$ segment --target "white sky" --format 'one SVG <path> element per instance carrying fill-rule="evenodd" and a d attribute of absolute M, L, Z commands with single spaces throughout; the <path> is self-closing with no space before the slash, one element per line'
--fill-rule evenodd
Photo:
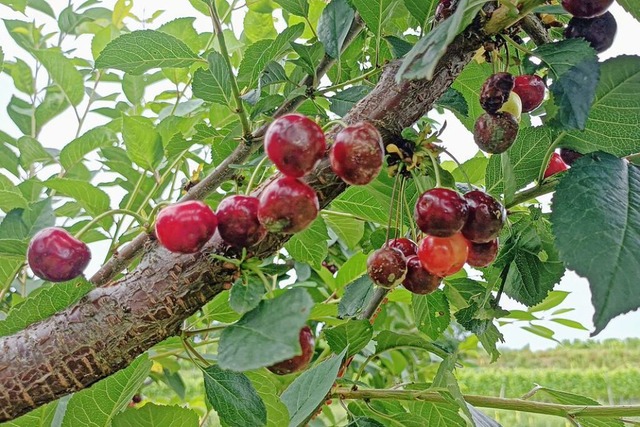
<path fill-rule="evenodd" d="M 155 10 L 162 9 L 166 11 L 150 27 L 154 28 L 177 17 L 188 16 L 198 17 L 195 24 L 198 31 L 210 31 L 210 21 L 193 9 L 187 0 L 134 0 L 133 13 L 139 17 L 149 17 Z M 579 322 L 592 330 L 591 318 L 593 314 L 588 283 L 569 271 L 556 289 L 572 292 L 559 308 L 575 308 L 576 310 L 562 316 Z M 602 60 L 624 54 L 640 55 L 640 44 L 635 38 L 640 32 L 640 24 L 615 3 L 610 10 L 615 16 L 618 23 L 618 34 L 613 46 L 601 55 Z M 448 121 L 448 127 L 443 137 L 444 141 L 456 141 L 446 147 L 462 161 L 474 155 L 477 150 L 470 133 L 453 115 L 447 114 L 443 117 L 431 114 L 433 118 Z M 67 110 L 64 114 L 46 126 L 41 133 L 39 140 L 46 147 L 61 148 L 75 137 L 77 122 L 71 110 Z M 597 339 L 614 338 L 640 337 L 640 330 L 633 326 L 640 325 L 640 312 L 635 312 L 615 318 Z M 505 326 L 500 328 L 505 337 L 507 347 L 518 348 L 529 345 L 534 349 L 553 347 L 556 343 L 535 336 L 515 326 Z M 21 134 L 6 113 L 6 107 L 14 90 L 12 80 L 3 72 L 0 76 L 0 129 L 15 136 Z M 7 19 L 17 19 L 26 20 L 36 18 L 38 24 L 47 23 L 45 29 L 54 30 L 52 20 L 32 10 L 28 10 L 28 18 L 0 5 L 0 17 Z M 4 25 L 0 25 L 0 46 L 4 48 L 5 60 L 12 60 L 16 55 L 26 61 L 26 54 L 17 47 L 7 33 Z M 588 339 L 589 332 L 579 331 L 551 322 L 538 322 L 556 331 L 557 340 L 570 339 Z M 72 44 L 65 43 L 64 48 L 77 48 L 79 56 L 91 58 L 89 50 L 91 36 L 82 36 Z M 104 122 L 100 116 L 90 115 L 83 129 L 85 131 Z M 87 270 L 89 274 L 98 269 L 104 255 L 94 255 L 92 263 Z M 502 304 L 505 309 L 522 309 L 522 305 L 503 297 Z M 69 3 L 65 0 L 48 0 L 57 13 Z M 241 29 L 242 21 L 242 10 L 234 14 L 234 26 Z M 106 250 L 104 245 L 99 244 L 92 247 L 93 254 L 98 254 Z M 138 29 L 142 26 L 129 20 L 126 24 L 132 29 Z M 103 6 L 112 6 L 115 0 L 102 1 Z M 100 94 L 107 94 L 114 90 L 99 89 Z M 75 1 L 76 5 L 82 1 Z"/>

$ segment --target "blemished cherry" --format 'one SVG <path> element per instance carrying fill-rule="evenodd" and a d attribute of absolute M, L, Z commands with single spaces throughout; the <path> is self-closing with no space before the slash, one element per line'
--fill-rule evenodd
<path fill-rule="evenodd" d="M 31 269 L 37 277 L 53 282 L 62 282 L 74 279 L 82 274 L 91 259 L 91 254 L 87 244 L 77 239 L 64 229 L 57 227 L 48 227 L 35 234 L 30 242 L 27 253 L 28 262 Z"/>
<path fill-rule="evenodd" d="M 498 239 L 495 239 L 487 243 L 475 243 L 468 240 L 469 252 L 467 260 L 467 264 L 472 267 L 482 268 L 488 266 L 496 259 L 499 247 Z"/>
<path fill-rule="evenodd" d="M 509 113 L 501 112 L 502 113 L 490 114 L 486 113 L 480 116 L 475 124 L 474 131 L 474 140 L 481 150 L 493 154 L 499 154 L 505 151 L 512 146 L 516 139 L 519 129 L 519 125 L 517 119 Z"/>
<path fill-rule="evenodd" d="M 284 176 L 277 179 L 270 183 L 259 197 L 258 218 L 260 222 L 268 231 L 289 234 L 296 233 L 305 229 L 314 221 L 318 214 L 319 208 L 319 202 L 315 191 L 309 186 L 296 178 Z"/>
<path fill-rule="evenodd" d="M 413 255 L 417 255 L 417 244 L 411 240 L 406 238 L 396 238 L 389 241 L 388 244 L 389 247 L 399 250 L 406 258 L 408 258 Z"/>
<path fill-rule="evenodd" d="M 414 212 L 414 217 L 417 224 L 421 231 L 430 235 L 440 237 L 448 237 L 460 231 L 466 222 L 468 214 L 468 209 L 467 204 L 462 196 L 454 190 L 443 188 L 434 188 L 423 193 L 419 198 L 416 204 Z"/>
<path fill-rule="evenodd" d="M 405 256 L 398 250 L 387 246 L 377 250 L 370 254 L 367 260 L 367 271 L 372 281 L 377 285 L 386 288 L 391 288 L 401 283 L 405 279 L 407 272 L 407 265 Z"/>
<path fill-rule="evenodd" d="M 457 6 L 458 0 L 440 0 L 436 8 L 434 18 L 436 23 L 440 23 L 446 19 L 454 13 Z"/>
<path fill-rule="evenodd" d="M 255 197 L 238 195 L 234 195 L 224 199 L 219 205 L 216 213 L 218 220 L 218 230 L 223 240 L 230 245 L 239 248 L 248 248 L 260 242 L 266 235 L 267 231 L 258 220 L 258 214 L 259 200 Z"/>
<path fill-rule="evenodd" d="M 384 156 L 384 148 L 382 138 L 378 130 L 370 122 L 362 122 L 354 125 L 347 126 L 336 135 L 335 140 L 330 150 L 329 156 L 332 169 L 337 176 L 350 185 L 367 185 L 376 178 L 382 168 Z"/>
<path fill-rule="evenodd" d="M 601 15 L 606 12 L 613 2 L 613 0 L 562 0 L 561 4 L 566 11 L 579 18 L 592 18 Z"/>
<path fill-rule="evenodd" d="M 480 94 L 480 104 L 485 111 L 492 114 L 496 113 L 508 99 L 510 93 L 513 89 L 514 85 L 514 78 L 510 73 L 500 72 L 492 75 L 483 84 Z"/>
<path fill-rule="evenodd" d="M 584 38 L 596 52 L 601 53 L 605 51 L 612 46 L 614 40 L 617 32 L 617 23 L 613 15 L 609 12 L 594 18 L 572 18 L 569 22 L 564 34 L 567 39 L 574 38 Z"/>
<path fill-rule="evenodd" d="M 450 237 L 439 237 L 427 235 L 419 244 L 418 252 L 418 256 L 423 267 L 430 273 L 439 277 L 445 277 L 454 274 L 462 269 L 467 259 L 468 253 L 468 247 L 467 242 L 461 233 L 457 233 Z"/>
<path fill-rule="evenodd" d="M 562 159 L 568 166 L 572 166 L 574 162 L 578 160 L 580 158 L 584 155 L 576 151 L 566 148 L 561 148 L 560 151 L 560 155 Z"/>
<path fill-rule="evenodd" d="M 519 96 L 522 102 L 522 111 L 526 113 L 533 111 L 541 105 L 544 99 L 546 88 L 546 86 L 543 79 L 536 75 L 520 75 L 515 78 L 515 83 L 513 91 Z"/>
<path fill-rule="evenodd" d="M 430 273 L 424 269 L 418 256 L 414 255 L 407 259 L 407 274 L 405 279 L 402 283 L 406 289 L 415 294 L 425 295 L 434 292 L 439 286 L 441 282 L 441 278 Z"/>
<path fill-rule="evenodd" d="M 568 167 L 559 154 L 554 152 L 546 169 L 544 175 L 544 180 L 558 173 L 568 170 Z"/>
<path fill-rule="evenodd" d="M 198 252 L 213 235 L 215 233 L 218 223 L 217 217 L 211 208 L 202 201 L 187 201 L 169 206 L 161 210 L 156 219 L 155 228 L 155 233 L 158 240 L 161 245 L 171 252 L 184 253 L 193 253 Z"/>
<path fill-rule="evenodd" d="M 275 120 L 269 127 L 265 135 L 264 141 L 265 153 L 283 175 L 294 177 L 301 177 L 310 173 L 324 155 L 326 148 L 325 136 L 323 131 L 314 121 L 303 115 L 294 113 L 285 115 Z"/>
<path fill-rule="evenodd" d="M 487 243 L 497 238 L 504 225 L 506 218 L 506 212 L 502 204 L 488 194 L 478 190 L 474 190 L 465 194 L 464 197 L 469 207 L 469 214 L 468 219 L 463 228 L 462 233 L 466 239 L 476 243 Z"/>
<path fill-rule="evenodd" d="M 279 362 L 267 368 L 270 371 L 278 375 L 285 375 L 303 370 L 309 363 L 313 357 L 315 341 L 311 330 L 308 326 L 304 326 L 300 331 L 299 337 L 300 345 L 302 350 L 301 354 L 290 359 Z"/>

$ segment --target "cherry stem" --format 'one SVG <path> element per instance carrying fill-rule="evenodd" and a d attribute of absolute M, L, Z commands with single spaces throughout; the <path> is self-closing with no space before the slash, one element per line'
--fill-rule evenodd
<path fill-rule="evenodd" d="M 390 206 L 388 217 L 389 217 L 387 224 L 387 229 L 385 237 L 385 247 L 388 243 L 390 231 L 390 230 L 392 222 L 395 198 L 397 186 L 400 176 L 399 172 L 395 177 L 391 195 Z"/>
<path fill-rule="evenodd" d="M 505 63 L 505 72 L 509 72 L 510 61 L 510 57 L 509 44 L 507 43 L 504 45 L 505 49 L 506 60 Z"/>
<path fill-rule="evenodd" d="M 350 80 L 331 86 L 325 88 L 319 89 L 315 92 L 318 94 L 323 94 L 334 91 L 361 81 L 365 80 L 381 71 L 381 67 L 374 67 L 374 68 L 359 76 Z"/>
<path fill-rule="evenodd" d="M 336 125 L 339 125 L 344 128 L 348 127 L 348 124 L 342 120 L 338 119 L 334 120 L 332 120 L 326 123 L 322 128 L 323 132 L 325 132 L 331 128 Z"/>
<path fill-rule="evenodd" d="M 517 193 L 514 197 L 504 208 L 509 209 L 520 204 L 536 198 L 540 196 L 548 194 L 554 191 L 559 181 L 555 180 L 551 180 L 543 183 L 543 184 L 521 192 Z"/>
<path fill-rule="evenodd" d="M 364 222 L 368 221 L 367 219 L 360 217 L 356 216 L 352 214 L 336 211 L 325 209 L 321 211 L 323 215 L 324 214 L 331 216 L 335 216 L 354 219 L 355 220 L 363 221 Z"/>
<path fill-rule="evenodd" d="M 221 325 L 217 325 L 206 328 L 194 330 L 183 330 L 181 334 L 188 337 L 222 330 L 232 325 L 227 324 L 223 324 Z"/>
<path fill-rule="evenodd" d="M 451 152 L 443 148 L 443 152 L 449 156 L 456 164 L 460 170 L 464 177 L 468 185 L 470 191 L 473 187 L 473 186 L 469 177 L 464 167 L 463 166 Z"/>
<path fill-rule="evenodd" d="M 272 293 L 273 291 L 272 287 L 267 278 L 264 274 L 259 268 L 255 267 L 250 267 L 249 270 L 257 276 L 262 282 L 265 288 L 265 292 Z"/>
<path fill-rule="evenodd" d="M 436 157 L 431 151 L 432 150 L 426 150 L 432 162 L 434 169 L 434 174 L 436 182 L 435 188 L 437 188 L 441 187 L 441 180 L 439 164 L 438 163 Z"/>
<path fill-rule="evenodd" d="M 265 155 L 256 166 L 253 172 L 247 185 L 247 188 L 245 194 L 248 195 L 250 194 L 258 172 L 265 164 L 269 159 L 269 157 Z"/>
<path fill-rule="evenodd" d="M 196 366 L 197 366 L 201 369 L 203 368 L 193 359 L 193 355 L 206 367 L 210 366 L 210 363 L 192 346 L 187 337 L 183 336 L 181 340 L 186 351 L 189 356 Z"/>
<path fill-rule="evenodd" d="M 402 208 L 404 198 L 405 190 L 405 180 L 403 176 L 399 174 L 401 182 L 400 185 L 400 189 L 399 196 L 396 203 L 396 212 L 395 225 L 394 238 L 397 238 L 400 233 L 401 235 L 401 228 L 403 225 L 403 221 L 402 214 L 404 210 Z"/>
<path fill-rule="evenodd" d="M 243 260 L 234 259 L 223 256 L 218 254 L 212 253 L 208 255 L 210 256 L 210 258 L 218 260 L 224 262 L 239 266 L 242 264 Z"/>
<path fill-rule="evenodd" d="M 136 219 L 140 226 L 144 226 L 147 220 L 139 214 L 133 211 L 126 209 L 113 209 L 102 213 L 94 218 L 81 229 L 76 233 L 74 237 L 80 239 L 83 234 L 92 229 L 94 225 L 103 219 L 110 216 L 118 214 L 122 214 L 130 216 Z"/>
<path fill-rule="evenodd" d="M 408 221 L 410 225 L 412 237 L 414 241 L 417 241 L 417 231 L 415 225 L 415 221 L 411 220 L 412 216 L 411 210 L 407 200 L 405 199 L 403 204 L 407 215 Z"/>
<path fill-rule="evenodd" d="M 534 56 L 536 56 L 534 52 L 517 43 L 511 38 L 507 35 L 502 33 L 501 37 L 502 37 L 517 50 L 527 55 Z"/>

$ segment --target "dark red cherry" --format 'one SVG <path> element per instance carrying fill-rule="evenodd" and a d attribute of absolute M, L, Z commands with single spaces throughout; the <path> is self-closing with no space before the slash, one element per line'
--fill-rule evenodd
<path fill-rule="evenodd" d="M 169 206 L 161 210 L 157 217 L 155 225 L 155 233 L 158 240 L 161 245 L 171 252 L 186 253 L 193 253 L 198 252 L 213 235 L 216 230 L 218 222 L 217 217 L 210 207 L 201 201 L 187 201 Z"/>
<path fill-rule="evenodd" d="M 574 38 L 584 38 L 596 52 L 601 53 L 611 47 L 615 38 L 617 31 L 617 23 L 613 15 L 609 12 L 600 16 L 588 19 L 575 17 L 570 20 L 564 34 L 567 39 Z"/>
<path fill-rule="evenodd" d="M 427 235 L 420 243 L 418 249 L 418 256 L 423 267 L 430 273 L 439 277 L 445 277 L 454 274 L 462 269 L 467 259 L 468 251 L 468 246 L 466 240 L 460 232 L 450 237 L 439 237 Z"/>
<path fill-rule="evenodd" d="M 466 239 L 478 243 L 487 243 L 497 238 L 504 225 L 506 218 L 506 212 L 502 204 L 488 194 L 478 190 L 475 190 L 463 195 L 469 207 L 469 214 L 468 219 L 463 228 L 462 233 Z"/>
<path fill-rule="evenodd" d="M 308 326 L 304 326 L 300 331 L 299 337 L 300 345 L 302 350 L 301 354 L 285 361 L 279 362 L 267 368 L 270 371 L 278 375 L 284 375 L 300 371 L 307 367 L 313 356 L 314 352 L 314 346 L 315 344 L 313 335 L 310 328 Z"/>
<path fill-rule="evenodd" d="M 336 175 L 350 185 L 367 185 L 377 177 L 383 165 L 384 153 L 382 138 L 378 130 L 370 122 L 362 122 L 357 124 L 348 126 L 338 133 L 330 150 L 329 156 L 332 169 Z"/>
<path fill-rule="evenodd" d="M 561 3 L 564 9 L 576 17 L 583 18 L 592 18 L 601 15 L 606 12 L 613 2 L 613 0 L 562 0 Z"/>
<path fill-rule="evenodd" d="M 415 220 L 418 226 L 423 232 L 433 236 L 444 237 L 450 236 L 460 231 L 466 222 L 468 214 L 468 208 L 464 198 L 455 191 L 444 188 L 434 188 L 423 193 L 419 198 L 415 206 L 414 215 Z"/>
<path fill-rule="evenodd" d="M 259 198 L 258 218 L 261 223 L 268 231 L 291 234 L 301 231 L 308 227 L 318 215 L 319 203 L 316 193 L 310 186 L 295 178 L 285 176 L 272 181 L 261 194 Z"/>
<path fill-rule="evenodd" d="M 480 268 L 487 267 L 496 259 L 499 247 L 498 238 L 487 243 L 475 243 L 468 240 L 469 252 L 467 260 L 467 264 L 470 266 Z"/>
<path fill-rule="evenodd" d="M 522 111 L 526 113 L 533 111 L 541 105 L 544 99 L 546 88 L 546 86 L 543 79 L 536 75 L 523 75 L 515 77 L 515 84 L 513 90 L 520 98 L 522 102 Z"/>
<path fill-rule="evenodd" d="M 511 74 L 504 72 L 499 72 L 489 77 L 483 84 L 480 95 L 480 104 L 485 111 L 491 114 L 495 114 L 509 98 L 509 96 L 514 87 L 514 78 Z"/>
<path fill-rule="evenodd" d="M 440 23 L 446 19 L 454 13 L 457 7 L 458 0 L 440 0 L 436 8 L 434 18 L 436 23 Z"/>
<path fill-rule="evenodd" d="M 417 255 L 417 244 L 411 240 L 406 238 L 397 238 L 389 241 L 387 246 L 398 250 L 407 258 L 413 255 Z"/>
<path fill-rule="evenodd" d="M 301 177 L 312 171 L 315 166 L 324 155 L 326 148 L 325 135 L 321 128 L 312 120 L 302 114 L 289 114 L 276 119 L 269 127 L 265 135 L 264 141 L 265 153 L 282 174 L 293 177 Z"/>
<path fill-rule="evenodd" d="M 56 227 L 50 227 L 42 230 L 34 235 L 30 242 L 27 253 L 27 258 L 31 269 L 37 277 L 53 282 L 62 282 L 74 279 L 82 274 L 91 259 L 91 254 L 87 245 L 74 237 L 64 229 Z"/>
<path fill-rule="evenodd" d="M 481 150 L 493 154 L 499 154 L 505 151 L 512 146 L 516 139 L 519 129 L 519 125 L 517 119 L 509 113 L 505 112 L 500 112 L 493 115 L 486 113 L 480 116 L 475 124 L 474 131 L 474 140 Z"/>
<path fill-rule="evenodd" d="M 218 220 L 218 230 L 223 240 L 230 245 L 239 248 L 248 248 L 260 242 L 266 235 L 267 231 L 260 223 L 258 219 L 258 214 L 259 200 L 255 197 L 249 196 L 236 195 L 225 198 L 219 205 L 216 213 Z"/>
<path fill-rule="evenodd" d="M 405 279 L 402 283 L 406 289 L 415 294 L 425 295 L 434 292 L 439 286 L 441 282 L 441 278 L 430 273 L 424 269 L 418 256 L 414 255 L 407 259 L 407 274 Z"/>
<path fill-rule="evenodd" d="M 561 148 L 560 151 L 560 156 L 565 163 L 569 166 L 574 165 L 572 164 L 584 155 L 574 150 L 573 150 L 565 148 Z"/>
<path fill-rule="evenodd" d="M 407 271 L 406 257 L 398 250 L 390 247 L 383 247 L 370 254 L 367 261 L 367 271 L 372 281 L 377 285 L 386 288 L 391 288 L 401 283 L 405 278 Z"/>
<path fill-rule="evenodd" d="M 554 152 L 546 169 L 544 175 L 545 179 L 550 177 L 558 173 L 568 170 L 568 166 L 567 165 L 560 156 L 559 154 Z"/>

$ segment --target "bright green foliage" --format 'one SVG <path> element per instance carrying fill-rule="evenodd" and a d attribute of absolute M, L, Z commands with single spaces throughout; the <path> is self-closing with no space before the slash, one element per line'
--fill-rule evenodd
<path fill-rule="evenodd" d="M 192 410 L 175 406 L 162 406 L 149 403 L 138 409 L 128 409 L 114 417 L 112 426 L 117 427 L 126 427 L 130 426 L 149 427 L 195 427 L 199 425 L 198 420 L 198 415 Z"/>

